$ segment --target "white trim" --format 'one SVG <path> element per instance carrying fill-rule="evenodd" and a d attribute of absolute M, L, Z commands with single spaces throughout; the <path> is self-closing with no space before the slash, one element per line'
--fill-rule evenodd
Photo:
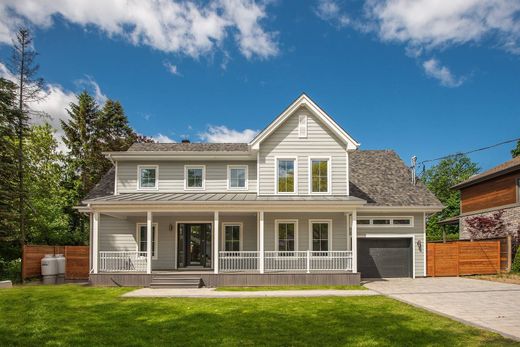
<path fill-rule="evenodd" d="M 93 214 L 93 218 L 92 245 L 92 265 L 93 273 L 96 274 L 98 273 L 98 263 L 99 263 L 98 259 L 99 253 L 99 231 L 100 213 L 98 212 L 94 212 Z"/>
<path fill-rule="evenodd" d="M 426 212 L 423 212 L 423 239 L 422 243 L 423 261 L 423 276 L 426 277 L 427 275 L 427 244 L 426 239 L 427 241 L 426 234 Z"/>
<path fill-rule="evenodd" d="M 245 165 L 232 164 L 228 165 L 227 166 L 227 190 L 236 191 L 246 191 L 248 190 L 248 186 L 249 176 L 248 178 L 249 172 L 249 165 Z M 231 173 L 231 169 L 245 169 L 245 186 L 243 187 L 231 187 L 230 185 Z"/>
<path fill-rule="evenodd" d="M 332 195 L 332 156 L 309 156 L 308 159 L 308 195 Z M 312 160 L 327 160 L 327 192 L 312 192 Z"/>
<path fill-rule="evenodd" d="M 256 170 L 256 184 L 257 196 L 260 195 L 260 178 L 259 180 L 260 172 L 260 152 L 257 152 Z"/>
<path fill-rule="evenodd" d="M 348 197 L 350 194 L 350 174 L 349 170 L 350 170 L 349 156 L 349 152 L 347 150 L 346 155 L 346 193 Z"/>
<path fill-rule="evenodd" d="M 184 165 L 184 190 L 187 191 L 204 191 L 205 189 L 206 177 L 206 165 L 202 164 L 200 165 Z M 188 187 L 188 181 L 187 177 L 188 169 L 202 169 L 202 187 Z"/>
<path fill-rule="evenodd" d="M 115 169 L 114 186 L 114 195 L 119 195 L 118 192 L 118 161 L 115 161 Z M 140 176 L 138 179 L 140 180 Z"/>
<path fill-rule="evenodd" d="M 306 114 L 300 114 L 298 118 L 298 137 L 301 138 L 307 138 L 308 136 L 308 115 Z M 302 120 L 304 120 L 305 125 L 302 125 Z"/>
<path fill-rule="evenodd" d="M 151 259 L 156 260 L 158 259 L 158 231 L 159 231 L 157 222 L 153 222 L 152 225 L 155 229 L 154 233 L 155 235 L 154 255 Z M 139 245 L 141 241 L 140 238 L 140 227 L 144 226 L 145 227 L 147 226 L 147 222 L 143 223 L 142 222 L 138 222 L 137 224 L 136 222 L 136 238 L 137 244 L 136 251 L 139 251 Z"/>
<path fill-rule="evenodd" d="M 347 250 L 350 251 L 352 250 L 350 230 L 350 218 L 348 213 L 345 213 L 346 222 L 346 226 L 347 244 Z"/>
<path fill-rule="evenodd" d="M 159 166 L 157 165 L 138 165 L 137 168 L 137 190 L 140 191 L 155 191 L 159 189 Z M 153 187 L 141 187 L 141 169 L 155 169 L 155 186 Z"/>
<path fill-rule="evenodd" d="M 352 223 L 351 237 L 352 243 L 351 241 L 352 255 L 352 271 L 355 273 L 359 272 L 358 271 L 358 249 L 357 245 L 358 245 L 357 241 L 358 237 L 357 228 L 357 210 L 353 210 L 352 215 L 351 221 Z"/>
<path fill-rule="evenodd" d="M 333 220 L 331 219 L 309 219 L 308 225 L 309 237 L 309 250 L 313 252 L 313 243 L 312 226 L 313 224 L 324 223 L 328 224 L 328 251 L 332 251 L 332 247 L 333 225 Z"/>
<path fill-rule="evenodd" d="M 357 142 L 348 134 L 329 116 L 306 95 L 302 94 L 272 122 L 249 143 L 252 149 L 259 149 L 260 143 L 272 133 L 290 116 L 301 106 L 304 106 L 323 122 L 328 128 L 346 144 L 346 150 L 353 150 L 358 148 L 360 144 Z"/>
<path fill-rule="evenodd" d="M 259 271 L 262 275 L 264 272 L 264 265 L 265 251 L 264 253 L 265 247 L 265 226 L 264 219 L 265 221 L 264 211 L 260 211 L 257 213 L 258 225 L 258 237 L 259 241 L 258 246 L 259 244 L 258 249 L 260 253 L 259 263 Z"/>
<path fill-rule="evenodd" d="M 298 223 L 298 219 L 275 219 L 275 251 L 279 251 L 279 246 L 278 248 L 279 240 L 279 227 L 278 229 L 279 224 L 294 224 L 295 226 L 295 234 L 294 239 L 295 247 L 294 251 L 298 251 L 298 229 L 299 231 Z"/>
<path fill-rule="evenodd" d="M 221 235 L 222 239 L 221 240 L 221 248 L 224 252 L 225 250 L 225 230 L 226 226 L 238 226 L 239 228 L 239 251 L 243 251 L 243 222 L 221 222 L 222 226 Z"/>
<path fill-rule="evenodd" d="M 214 238 L 212 246 L 213 252 L 212 258 L 214 265 L 213 264 L 214 269 L 214 273 L 217 274 L 219 273 L 219 244 L 218 246 L 219 239 L 218 241 L 219 235 L 219 213 L 218 211 L 214 211 L 214 221 L 213 225 L 214 229 L 212 230 L 213 232 L 213 238 Z"/>
<path fill-rule="evenodd" d="M 211 242 L 212 242 L 211 252 L 211 256 L 213 260 L 213 237 L 214 239 L 213 230 L 214 221 L 210 219 L 209 220 L 199 221 L 194 221 L 176 220 L 175 222 L 175 226 L 174 239 L 175 237 L 174 248 L 175 253 L 174 256 L 174 268 L 178 270 L 178 231 L 178 225 L 181 224 L 211 224 L 212 236 Z M 204 212 L 208 212 L 207 210 Z M 212 265 L 214 265 L 213 262 Z"/>
<path fill-rule="evenodd" d="M 296 156 L 275 156 L 274 159 L 275 180 L 274 185 L 275 191 L 275 195 L 298 195 L 298 157 Z M 278 164 L 279 160 L 293 160 L 294 162 L 294 192 L 279 192 L 278 189 Z"/>
<path fill-rule="evenodd" d="M 415 251 L 416 243 L 415 238 L 415 234 L 377 234 L 367 233 L 364 238 L 411 238 L 412 240 L 412 265 L 413 277 L 415 280 L 416 276 L 416 268 Z"/>
<path fill-rule="evenodd" d="M 413 228 L 415 224 L 414 216 L 362 216 L 358 215 L 357 219 L 358 221 L 361 219 L 370 221 L 370 224 L 362 224 L 358 223 L 358 227 L 363 228 Z M 393 224 L 393 219 L 410 219 L 410 225 L 402 224 Z M 372 224 L 372 219 L 386 219 L 390 220 L 390 224 Z"/>

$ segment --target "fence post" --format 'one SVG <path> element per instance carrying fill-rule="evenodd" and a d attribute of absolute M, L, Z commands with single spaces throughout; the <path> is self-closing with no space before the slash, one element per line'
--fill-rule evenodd
<path fill-rule="evenodd" d="M 512 261 L 512 237 L 509 233 L 507 236 L 507 267 L 506 271 L 509 272 L 511 271 Z"/>
<path fill-rule="evenodd" d="M 310 250 L 307 250 L 306 267 L 306 272 L 309 273 L 310 273 Z"/>
<path fill-rule="evenodd" d="M 432 243 L 431 251 L 433 255 L 431 258 L 432 260 L 432 277 L 435 277 L 435 264 L 436 254 L 435 243 Z"/>

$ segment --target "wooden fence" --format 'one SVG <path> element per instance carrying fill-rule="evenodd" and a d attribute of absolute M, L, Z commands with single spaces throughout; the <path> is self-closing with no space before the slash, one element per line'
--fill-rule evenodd
<path fill-rule="evenodd" d="M 506 238 L 501 239 L 483 240 L 476 241 L 462 240 L 444 243 L 430 242 L 427 245 L 427 276 L 458 276 L 462 275 L 495 274 L 504 271 L 509 271 L 510 265 L 510 244 Z"/>
<path fill-rule="evenodd" d="M 89 275 L 89 246 L 53 246 L 31 245 L 25 245 L 23 252 L 23 263 L 22 274 L 23 278 L 28 278 L 41 276 L 41 259 L 47 254 L 63 254 L 66 259 L 65 279 L 88 279 Z"/>

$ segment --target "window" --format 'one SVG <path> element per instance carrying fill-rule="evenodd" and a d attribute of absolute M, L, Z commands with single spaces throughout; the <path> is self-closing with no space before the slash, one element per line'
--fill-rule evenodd
<path fill-rule="evenodd" d="M 413 227 L 414 221 L 413 217 L 409 216 L 404 217 L 398 216 L 400 217 L 383 217 L 377 216 L 379 217 L 361 217 L 357 219 L 357 224 L 361 227 Z"/>
<path fill-rule="evenodd" d="M 241 248 L 242 232 L 242 227 L 241 223 L 230 223 L 228 224 L 224 223 L 223 226 L 224 236 L 223 240 L 224 244 L 224 251 L 240 251 L 242 247 Z"/>
<path fill-rule="evenodd" d="M 138 190 L 145 190 L 147 189 L 154 190 L 158 189 L 158 166 L 138 166 L 138 177 L 139 175 L 138 184 Z"/>
<path fill-rule="evenodd" d="M 228 165 L 228 189 L 236 189 L 247 190 L 247 183 L 248 169 L 247 165 L 234 165 L 236 166 Z"/>
<path fill-rule="evenodd" d="M 300 115 L 299 118 L 299 137 L 302 138 L 306 138 L 307 136 L 307 115 Z"/>
<path fill-rule="evenodd" d="M 329 181 L 330 177 L 330 164 L 329 166 L 330 158 L 318 159 L 310 158 L 310 164 L 309 162 L 310 170 L 310 176 L 309 180 L 310 184 L 310 192 L 316 194 L 324 194 L 329 193 L 329 189 L 330 183 Z"/>
<path fill-rule="evenodd" d="M 314 221 L 310 220 L 310 238 L 311 242 L 310 249 L 313 251 L 324 252 L 330 250 L 331 241 L 332 223 L 330 220 L 324 221 Z"/>
<path fill-rule="evenodd" d="M 286 253 L 289 252 L 293 252 L 297 250 L 297 221 L 276 221 L 276 250 L 283 253 L 281 255 L 292 255 L 292 253 Z"/>
<path fill-rule="evenodd" d="M 137 243 L 139 252 L 147 252 L 147 223 L 137 223 Z M 152 223 L 152 258 L 157 259 L 157 253 L 158 255 L 157 249 L 158 231 L 158 227 L 157 223 Z"/>
<path fill-rule="evenodd" d="M 277 159 L 277 193 L 294 193 L 295 191 L 296 178 L 295 171 L 295 159 Z"/>
<path fill-rule="evenodd" d="M 205 166 L 195 166 L 185 166 L 185 189 L 200 190 L 205 190 Z"/>

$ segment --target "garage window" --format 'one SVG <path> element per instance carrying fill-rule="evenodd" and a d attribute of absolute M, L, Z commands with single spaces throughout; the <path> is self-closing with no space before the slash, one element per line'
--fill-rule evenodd
<path fill-rule="evenodd" d="M 394 216 L 390 217 L 382 216 L 375 217 L 359 217 L 357 220 L 358 225 L 361 227 L 413 227 L 414 223 L 414 218 L 411 216 L 400 216 L 398 217 Z"/>

